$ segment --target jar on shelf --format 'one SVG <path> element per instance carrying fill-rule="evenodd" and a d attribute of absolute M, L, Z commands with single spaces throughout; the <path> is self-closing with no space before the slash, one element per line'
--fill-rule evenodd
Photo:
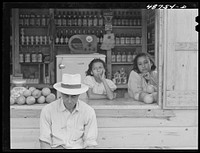
<path fill-rule="evenodd" d="M 116 62 L 121 62 L 121 56 L 120 52 L 118 52 L 116 60 L 118 61 Z"/>
<path fill-rule="evenodd" d="M 112 62 L 115 62 L 116 60 L 116 54 L 115 56 L 114 52 L 112 52 Z"/>

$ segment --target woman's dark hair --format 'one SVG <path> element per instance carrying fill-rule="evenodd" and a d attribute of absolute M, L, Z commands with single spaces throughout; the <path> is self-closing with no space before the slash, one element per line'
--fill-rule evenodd
<path fill-rule="evenodd" d="M 154 61 L 150 55 L 146 53 L 139 53 L 139 55 L 138 53 L 133 61 L 133 70 L 138 73 L 141 73 L 138 68 L 137 63 L 138 58 L 144 56 L 146 56 L 148 59 L 149 57 L 149 59 L 152 64 L 151 69 L 152 71 L 156 69 L 156 67 L 154 63 Z"/>
<path fill-rule="evenodd" d="M 92 60 L 88 66 L 88 70 L 86 72 L 86 76 L 90 75 L 91 76 L 93 76 L 93 74 L 91 74 L 92 70 L 92 68 L 93 64 L 98 62 L 102 63 L 105 70 L 106 71 L 106 66 L 105 62 L 101 59 L 100 58 L 96 58 Z M 106 76 L 106 72 L 105 73 Z"/>

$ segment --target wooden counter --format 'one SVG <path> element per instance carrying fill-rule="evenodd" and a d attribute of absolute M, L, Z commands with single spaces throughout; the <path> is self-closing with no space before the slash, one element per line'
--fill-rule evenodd
<path fill-rule="evenodd" d="M 197 111 L 189 110 L 164 110 L 159 107 L 156 103 L 152 104 L 145 104 L 131 99 L 123 98 L 119 98 L 112 100 L 84 100 L 94 108 L 97 116 L 98 128 L 98 144 L 97 148 L 130 148 L 138 149 L 151 148 L 155 149 L 174 148 L 196 148 L 197 144 L 197 137 L 198 133 L 197 128 Z M 39 149 L 39 118 L 42 107 L 47 103 L 43 104 L 27 105 L 14 105 L 10 106 L 11 124 L 11 149 Z"/>

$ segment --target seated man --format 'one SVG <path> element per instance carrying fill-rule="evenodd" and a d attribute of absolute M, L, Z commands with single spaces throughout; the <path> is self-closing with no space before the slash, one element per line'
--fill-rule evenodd
<path fill-rule="evenodd" d="M 96 141 L 98 132 L 97 129 L 97 124 L 96 115 L 94 109 L 90 106 L 84 102 L 78 99 L 80 94 L 84 93 L 88 90 L 88 86 L 81 84 L 81 75 L 79 74 L 72 75 L 68 74 L 63 74 L 62 78 L 62 82 L 54 84 L 54 88 L 61 93 L 61 98 L 54 101 L 44 106 L 41 112 L 40 119 L 40 135 L 39 139 L 40 143 L 40 147 L 43 149 L 75 149 L 92 148 L 97 145 Z"/>

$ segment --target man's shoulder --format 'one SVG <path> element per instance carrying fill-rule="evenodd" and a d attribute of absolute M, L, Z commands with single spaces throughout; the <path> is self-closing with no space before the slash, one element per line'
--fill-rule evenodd
<path fill-rule="evenodd" d="M 43 109 L 48 110 L 56 108 L 56 107 L 58 104 L 60 100 L 61 99 L 56 99 L 56 100 L 50 103 L 46 104 L 43 108 Z"/>
<path fill-rule="evenodd" d="M 84 110 L 94 111 L 94 108 L 93 108 L 85 102 L 81 100 L 79 100 L 80 108 Z"/>

